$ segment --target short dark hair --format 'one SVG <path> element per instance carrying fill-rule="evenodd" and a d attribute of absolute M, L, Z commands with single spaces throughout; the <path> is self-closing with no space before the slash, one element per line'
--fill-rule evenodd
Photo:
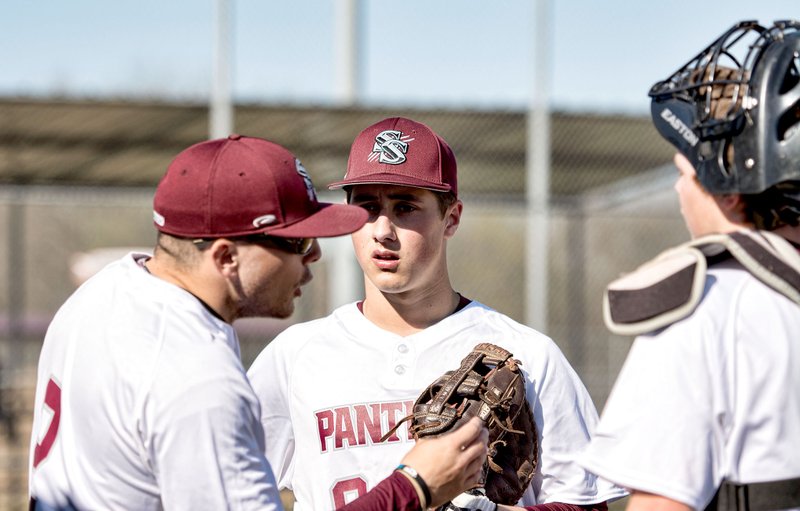
<path fill-rule="evenodd" d="M 449 207 L 450 207 L 457 202 L 457 196 L 452 192 L 434 192 L 440 207 L 440 211 L 443 218 L 444 217 Z"/>
<path fill-rule="evenodd" d="M 179 265 L 185 268 L 193 267 L 200 259 L 200 253 L 210 246 L 210 243 L 196 244 L 192 239 L 172 235 L 158 231 L 154 253 L 159 253 L 167 255 Z"/>
<path fill-rule="evenodd" d="M 745 206 L 744 211 L 748 221 L 752 222 L 758 230 L 774 230 L 783 226 L 798 226 L 800 222 L 800 181 L 787 181 L 773 186 L 758 194 L 745 194 L 741 195 Z"/>

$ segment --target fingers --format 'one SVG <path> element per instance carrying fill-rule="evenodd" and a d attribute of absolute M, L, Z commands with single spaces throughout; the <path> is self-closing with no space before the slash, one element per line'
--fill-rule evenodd
<path fill-rule="evenodd" d="M 482 483 L 483 475 L 483 468 L 487 453 L 487 446 L 489 435 L 488 430 L 480 419 L 474 417 L 453 433 L 453 440 L 458 441 L 461 449 L 461 455 L 465 465 L 464 473 L 465 477 L 465 484 L 470 485 L 477 483 Z M 458 438 L 460 433 L 461 438 Z"/>
<path fill-rule="evenodd" d="M 479 441 L 480 436 L 485 432 L 488 440 L 488 431 L 485 427 L 483 422 L 477 417 L 473 417 L 452 433 L 452 439 L 462 442 L 462 445 L 468 445 L 477 440 Z"/>
<path fill-rule="evenodd" d="M 480 419 L 474 417 L 453 433 L 453 440 L 458 442 L 465 454 L 477 457 L 485 457 L 487 449 L 489 434 L 488 430 Z"/>
<path fill-rule="evenodd" d="M 482 425 L 481 432 L 479 438 L 479 442 L 483 444 L 488 444 L 489 440 L 489 431 L 485 424 L 481 423 Z"/>
<path fill-rule="evenodd" d="M 485 453 L 477 456 L 471 460 L 465 471 L 467 475 L 466 484 L 471 485 L 477 483 L 483 483 L 484 471 L 484 465 L 486 458 Z"/>
<path fill-rule="evenodd" d="M 467 446 L 462 446 L 463 455 L 467 459 L 471 460 L 478 459 L 482 459 L 486 457 L 487 453 L 487 446 L 486 441 L 476 441 L 471 444 Z"/>
<path fill-rule="evenodd" d="M 459 428 L 448 435 L 451 442 L 459 446 L 460 450 L 463 451 L 467 458 L 482 457 L 486 456 L 489 434 L 487 429 L 482 421 L 475 416 Z"/>
<path fill-rule="evenodd" d="M 429 487 L 434 503 L 442 503 L 468 488 L 483 480 L 483 464 L 486 458 L 489 434 L 483 422 L 477 418 L 473 418 L 457 429 L 439 437 L 419 439 L 414 446 L 404 457 L 402 463 L 414 467 Z"/>

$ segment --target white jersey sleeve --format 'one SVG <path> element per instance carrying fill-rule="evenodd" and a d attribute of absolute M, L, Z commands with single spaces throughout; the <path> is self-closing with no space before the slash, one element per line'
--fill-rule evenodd
<path fill-rule="evenodd" d="M 598 420 L 596 410 L 587 391 L 574 370 L 554 343 L 548 339 L 543 344 L 537 357 L 528 355 L 522 365 L 529 367 L 528 399 L 532 407 L 539 434 L 540 460 L 538 469 L 523 503 L 527 505 L 551 502 L 561 502 L 583 505 L 620 498 L 625 495 L 624 491 L 596 477 L 577 464 L 577 457 L 583 447 L 587 445 Z"/>
<path fill-rule="evenodd" d="M 587 504 L 624 497 L 624 491 L 591 474 L 576 463 L 577 454 L 587 445 L 598 416 L 585 388 L 556 345 L 549 338 L 474 301 L 459 312 L 414 335 L 402 337 L 380 329 L 365 318 L 354 303 L 341 307 L 328 317 L 290 327 L 273 340 L 255 360 L 248 373 L 261 403 L 269 463 L 282 467 L 278 472 L 279 484 L 294 490 L 296 510 L 334 509 L 366 493 L 390 473 L 413 443 L 405 424 L 384 442 L 379 439 L 412 410 L 414 401 L 427 386 L 446 371 L 451 370 L 480 342 L 492 342 L 510 351 L 520 360 L 527 379 L 526 388 L 540 435 L 541 456 L 538 473 L 520 503 L 527 505 L 548 502 Z"/>
<path fill-rule="evenodd" d="M 285 359 L 287 353 L 275 349 L 277 345 L 271 342 L 249 369 L 248 377 L 261 405 L 261 423 L 265 433 L 265 452 L 274 473 L 279 488 L 291 489 L 295 440 L 289 403 L 289 390 L 292 364 Z M 305 376 L 319 382 L 318 376 L 309 374 Z"/>
<path fill-rule="evenodd" d="M 263 431 L 256 419 L 259 406 L 244 375 L 221 370 L 220 359 L 233 354 L 218 352 L 214 360 L 197 357 L 191 364 L 173 363 L 161 369 L 171 374 L 157 375 L 159 381 L 144 403 L 141 422 L 143 443 L 160 490 L 162 503 L 165 509 L 279 509 L 277 487 L 263 453 Z M 180 368 L 198 372 L 203 367 L 202 376 L 194 378 L 188 373 L 181 374 Z"/>
<path fill-rule="evenodd" d="M 658 494 L 703 510 L 724 479 L 737 484 L 788 479 L 800 476 L 800 458 L 795 455 L 800 437 L 800 349 L 800 309 L 783 296 L 779 295 L 731 262 L 710 269 L 702 301 L 691 316 L 660 331 L 636 339 L 609 398 L 591 445 L 580 461 L 588 469 L 629 488 Z"/>
<path fill-rule="evenodd" d="M 89 279 L 61 307 L 48 329 L 39 362 L 32 433 L 29 479 L 31 496 L 43 504 L 57 508 L 72 506 L 78 509 L 281 509 L 280 496 L 263 452 L 263 432 L 258 420 L 259 406 L 240 361 L 237 335 L 231 326 L 212 314 L 192 294 L 148 274 L 135 260 L 141 256 L 128 256 Z"/>

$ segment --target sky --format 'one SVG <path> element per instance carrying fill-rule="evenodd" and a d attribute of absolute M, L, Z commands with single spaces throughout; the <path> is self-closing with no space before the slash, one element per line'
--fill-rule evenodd
<path fill-rule="evenodd" d="M 774 19 L 800 18 L 800 0 L 361 0 L 359 101 L 364 105 L 485 109 L 521 109 L 530 103 L 537 74 L 543 80 L 546 101 L 556 110 L 610 113 L 646 113 L 649 107 L 647 92 L 650 85 L 672 73 L 738 20 L 755 19 L 769 25 Z M 61 97 L 205 102 L 210 98 L 215 0 L 41 0 L 34 2 L 8 1 L 0 18 L 0 97 Z M 326 105 L 336 104 L 336 3 L 343 0 L 232 0 L 232 96 L 236 103 Z M 539 1 L 549 1 L 549 15 L 544 17 L 551 36 L 547 49 L 550 67 L 538 65 L 533 59 Z"/>

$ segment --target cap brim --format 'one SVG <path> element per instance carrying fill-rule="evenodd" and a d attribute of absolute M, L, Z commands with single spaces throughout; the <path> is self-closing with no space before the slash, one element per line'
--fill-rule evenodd
<path fill-rule="evenodd" d="M 328 185 L 328 189 L 333 190 L 342 188 L 346 186 L 369 184 L 386 184 L 427 189 L 439 192 L 447 192 L 452 190 L 452 186 L 448 184 L 433 183 L 409 176 L 388 173 L 386 174 L 372 174 L 357 178 L 348 179 L 332 183 Z"/>
<path fill-rule="evenodd" d="M 368 216 L 367 211 L 360 207 L 341 204 L 319 203 L 320 207 L 318 211 L 302 220 L 289 225 L 275 229 L 265 229 L 265 234 L 287 237 L 298 237 L 319 238 L 340 236 L 352 233 L 359 229 L 366 223 Z"/>

